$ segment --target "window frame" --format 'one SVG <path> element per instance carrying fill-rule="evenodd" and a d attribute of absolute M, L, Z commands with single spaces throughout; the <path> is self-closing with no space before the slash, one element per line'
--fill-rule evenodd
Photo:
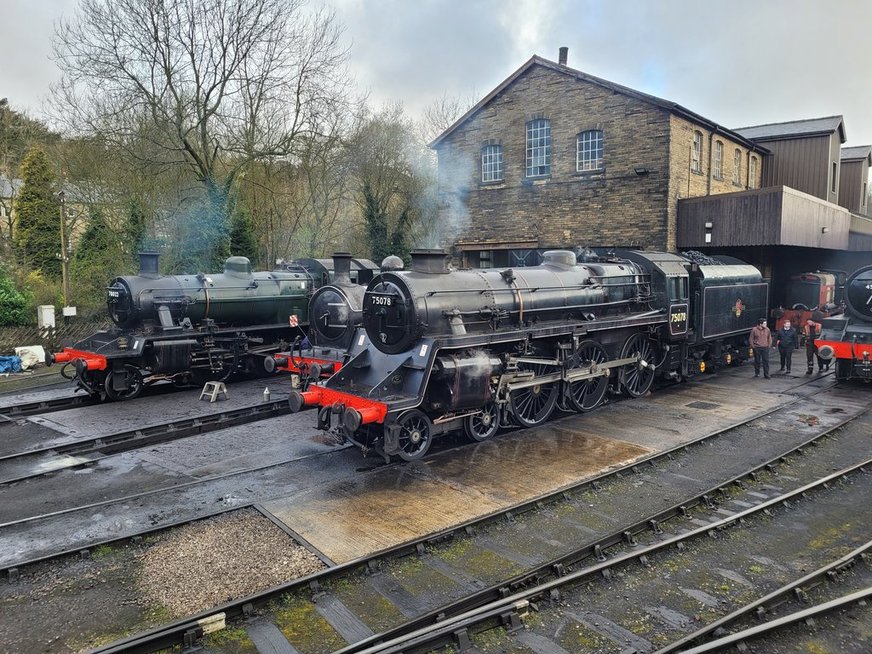
<path fill-rule="evenodd" d="M 838 166 L 837 162 L 833 161 L 832 164 L 832 172 L 831 189 L 831 193 L 837 193 L 837 176 Z"/>
<path fill-rule="evenodd" d="M 547 177 L 551 175 L 552 167 L 552 151 L 551 122 L 549 118 L 539 117 L 527 121 L 525 125 L 525 177 L 531 179 Z"/>
<path fill-rule="evenodd" d="M 489 184 L 498 183 L 504 181 L 504 171 L 503 146 L 499 143 L 485 143 L 480 150 L 480 180 L 482 184 Z M 486 173 L 490 178 L 486 180 Z"/>
<path fill-rule="evenodd" d="M 702 174 L 703 138 L 702 132 L 698 130 L 694 130 L 693 135 L 691 154 L 691 172 L 698 174 Z"/>
<path fill-rule="evenodd" d="M 600 129 L 589 129 L 578 133 L 576 137 L 576 172 L 581 173 L 600 172 L 604 170 L 604 131 Z M 598 154 L 598 156 L 589 157 L 590 153 Z M 591 135 L 593 138 L 586 138 Z M 594 147 L 590 147 L 592 143 Z"/>
<path fill-rule="evenodd" d="M 752 189 L 757 188 L 758 159 L 754 156 L 751 156 L 749 166 L 749 188 Z"/>
<path fill-rule="evenodd" d="M 722 141 L 715 141 L 714 164 L 713 175 L 715 179 L 722 180 L 723 178 L 723 157 L 724 147 Z"/>
<path fill-rule="evenodd" d="M 737 186 L 741 186 L 741 172 L 742 154 L 740 148 L 735 148 L 734 153 L 734 159 L 733 184 Z"/>

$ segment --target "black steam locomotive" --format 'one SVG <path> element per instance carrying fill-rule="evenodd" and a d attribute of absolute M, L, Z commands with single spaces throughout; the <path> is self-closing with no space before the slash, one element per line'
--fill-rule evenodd
<path fill-rule="evenodd" d="M 181 386 L 225 379 L 235 373 L 256 373 L 262 371 L 264 358 L 284 348 L 296 335 L 305 333 L 308 301 L 316 282 L 329 277 L 328 261 L 311 259 L 283 265 L 281 270 L 253 272 L 246 257 L 228 257 L 223 273 L 163 276 L 158 273 L 158 254 L 140 253 L 140 275 L 115 278 L 107 289 L 107 308 L 114 327 L 94 334 L 59 353 L 47 355 L 47 363 L 65 363 L 64 374 L 91 395 L 114 400 L 130 399 L 139 395 L 145 385 L 165 380 Z M 366 260 L 357 267 L 372 274 L 375 266 Z"/>
<path fill-rule="evenodd" d="M 361 324 L 363 300 L 365 288 L 361 283 L 363 275 L 354 269 L 359 260 L 353 259 L 351 253 L 339 252 L 333 255 L 333 271 L 331 283 L 323 285 L 314 292 L 309 302 L 309 329 L 306 342 L 295 341 L 293 350 L 266 359 L 264 363 L 268 373 L 277 370 L 290 372 L 294 377 L 295 383 L 307 383 L 331 376 L 345 363 L 356 328 Z M 367 281 L 372 279 L 371 273 Z"/>
<path fill-rule="evenodd" d="M 450 271 L 443 250 L 415 250 L 410 272 L 383 272 L 370 282 L 362 300 L 362 325 L 351 338 L 347 361 L 331 378 L 290 395 L 291 409 L 318 406 L 318 424 L 367 449 L 411 461 L 426 455 L 434 436 L 462 428 L 471 439 L 482 442 L 507 425 L 534 426 L 546 421 L 555 409 L 589 411 L 603 402 L 610 387 L 634 397 L 648 392 L 656 376 L 676 381 L 715 367 L 739 362 L 748 357 L 747 336 L 755 321 L 766 314 L 769 287 L 757 269 L 732 258 L 694 258 L 659 252 L 622 251 L 604 254 L 546 251 L 542 265 L 519 269 Z"/>
<path fill-rule="evenodd" d="M 868 383 L 872 381 L 872 314 L 872 265 L 860 268 L 847 278 L 845 298 L 848 314 L 824 319 L 820 337 L 816 342 L 819 357 L 827 361 L 835 359 L 835 375 L 837 380 L 861 379 Z"/>

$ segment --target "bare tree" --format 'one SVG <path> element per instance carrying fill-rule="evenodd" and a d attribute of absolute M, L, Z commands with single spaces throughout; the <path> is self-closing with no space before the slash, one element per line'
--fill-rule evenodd
<path fill-rule="evenodd" d="M 77 132 L 99 134 L 109 142 L 128 148 L 133 156 L 143 151 L 130 145 L 145 137 L 161 152 L 160 165 L 180 167 L 192 173 L 204 192 L 208 216 L 221 224 L 216 236 L 224 238 L 234 183 L 251 162 L 295 157 L 300 139 L 318 133 L 323 120 L 344 110 L 350 84 L 345 67 L 346 53 L 340 43 L 341 31 L 332 13 L 305 8 L 303 0 L 83 0 L 73 20 L 60 22 L 55 34 L 55 56 L 64 78 L 53 90 L 55 114 Z"/>

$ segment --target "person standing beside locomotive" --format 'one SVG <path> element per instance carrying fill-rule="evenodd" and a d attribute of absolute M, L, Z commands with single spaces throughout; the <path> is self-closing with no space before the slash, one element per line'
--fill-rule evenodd
<path fill-rule="evenodd" d="M 793 351 L 799 346 L 799 337 L 797 331 L 791 325 L 790 320 L 785 320 L 781 329 L 777 330 L 775 339 L 780 355 L 780 372 L 791 373 L 791 366 Z"/>
<path fill-rule="evenodd" d="M 758 324 L 751 331 L 749 342 L 754 354 L 754 361 L 755 377 L 759 377 L 760 369 L 762 364 L 765 379 L 770 379 L 769 368 L 769 350 L 772 346 L 772 335 L 770 329 L 767 327 L 765 318 L 758 318 Z"/>
<path fill-rule="evenodd" d="M 815 354 L 817 356 L 818 349 L 815 341 L 820 336 L 821 330 L 821 325 L 809 317 L 802 331 L 802 334 L 806 350 L 807 362 L 807 368 L 806 375 L 813 374 Z M 819 356 L 817 357 L 818 365 L 818 373 L 829 369 L 829 363 L 824 361 Z"/>

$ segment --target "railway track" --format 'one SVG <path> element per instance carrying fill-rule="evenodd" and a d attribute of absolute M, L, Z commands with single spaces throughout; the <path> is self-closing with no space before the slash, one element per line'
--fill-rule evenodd
<path fill-rule="evenodd" d="M 15 404 L 0 407 L 0 425 L 12 422 L 18 419 L 35 415 L 62 411 L 80 407 L 98 404 L 99 402 L 90 396 L 86 395 L 75 395 Z"/>
<path fill-rule="evenodd" d="M 64 470 L 74 469 L 93 465 L 111 456 L 156 444 L 276 417 L 290 413 L 286 398 L 218 412 L 183 420 L 174 420 L 156 425 L 95 437 L 57 443 L 0 456 L 0 487 L 32 480 Z"/>
<path fill-rule="evenodd" d="M 320 574 L 215 609 L 228 618 L 243 619 L 244 640 L 253 647 L 260 641 L 289 642 L 300 653 L 338 650 L 352 642 L 343 652 L 363 651 L 377 642 L 408 638 L 408 634 L 482 606 L 501 601 L 516 589 L 539 583 L 548 576 L 566 577 L 584 561 L 596 560 L 614 548 L 633 547 L 641 534 L 652 534 L 659 539 L 665 524 L 689 525 L 710 533 L 711 518 L 697 517 L 697 511 L 713 511 L 716 520 L 724 519 L 717 501 L 745 502 L 733 495 L 744 486 L 751 495 L 748 506 L 765 501 L 781 496 L 771 488 L 757 491 L 777 470 L 811 452 L 822 453 L 828 466 L 849 451 L 863 451 L 862 440 L 854 445 L 827 437 L 839 431 L 838 425 L 735 475 L 727 476 L 735 446 L 726 436 L 734 427 L 656 456 L 623 473 L 615 472 L 572 488 L 351 563 L 337 566 Z M 196 620 L 181 621 L 126 640 L 102 650 L 108 652 L 146 652 L 196 640 L 205 630 L 201 621 L 215 617 L 202 613 Z M 567 552 L 569 542 L 587 541 L 584 547 Z M 464 637 L 448 632 L 447 638 L 457 646 Z M 641 484 L 647 489 L 638 499 L 632 491 Z M 720 479 L 716 486 L 704 485 L 701 479 Z M 212 652 L 225 651 L 220 644 L 208 643 Z"/>

